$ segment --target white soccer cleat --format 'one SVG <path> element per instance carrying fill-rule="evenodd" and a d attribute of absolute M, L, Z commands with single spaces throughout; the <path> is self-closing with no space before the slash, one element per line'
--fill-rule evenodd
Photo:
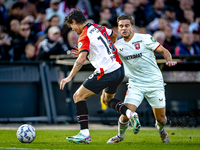
<path fill-rule="evenodd" d="M 77 144 L 80 143 L 84 143 L 89 144 L 91 142 L 91 138 L 89 134 L 89 136 L 85 136 L 81 133 L 79 131 L 79 134 L 75 136 L 65 138 L 70 142 L 72 142 Z"/>
<path fill-rule="evenodd" d="M 108 140 L 107 143 L 117 143 L 124 140 L 124 137 L 119 137 L 119 135 L 117 135 L 113 137 Z"/>
<path fill-rule="evenodd" d="M 139 121 L 138 114 L 135 112 L 131 112 L 129 120 L 131 124 L 134 134 L 135 134 L 139 133 L 141 126 L 141 125 Z"/>

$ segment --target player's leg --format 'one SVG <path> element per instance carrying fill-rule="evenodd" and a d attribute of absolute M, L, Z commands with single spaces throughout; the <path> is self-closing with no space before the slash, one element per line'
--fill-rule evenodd
<path fill-rule="evenodd" d="M 134 134 L 137 134 L 140 130 L 141 125 L 140 124 L 138 117 L 138 114 L 134 111 L 133 111 L 126 106 L 123 102 L 115 98 L 111 98 L 116 94 L 107 94 L 112 90 L 117 87 L 118 86 L 111 86 L 113 85 L 109 86 L 109 87 L 105 89 L 105 91 L 102 96 L 104 98 L 102 99 L 104 104 L 107 105 L 108 105 L 108 107 L 112 108 L 118 112 L 122 114 L 128 118 L 130 122 L 133 129 Z M 110 88 L 111 90 L 109 90 Z M 135 110 L 134 108 L 133 110 Z"/>
<path fill-rule="evenodd" d="M 70 137 L 67 137 L 67 140 L 71 142 L 78 143 L 88 143 L 92 140 L 91 139 L 88 126 L 88 111 L 86 103 L 86 99 L 87 99 L 93 95 L 95 94 L 95 93 L 89 90 L 82 85 L 80 87 L 75 93 L 73 97 L 75 104 L 76 107 L 76 111 L 77 119 L 80 125 L 80 131 L 78 135 Z"/>
<path fill-rule="evenodd" d="M 165 94 L 164 87 L 160 87 L 162 88 L 146 88 L 145 97 L 151 106 L 153 110 L 154 115 L 156 120 L 155 126 L 159 133 L 161 138 L 164 143 L 169 143 L 169 138 L 167 133 L 164 128 L 165 124 L 166 124 L 167 120 L 165 113 L 166 110 L 165 109 L 166 102 L 165 98 Z"/>
<path fill-rule="evenodd" d="M 122 114 L 119 118 L 118 123 L 118 134 L 115 136 L 111 138 L 106 142 L 108 143 L 117 143 L 124 140 L 125 136 L 126 129 L 129 127 L 129 118 L 125 115 Z M 125 103 L 127 104 L 125 104 L 130 110 L 135 112 L 137 108 L 135 105 Z"/>
<path fill-rule="evenodd" d="M 129 119 L 128 115 L 121 115 L 118 122 L 118 135 L 115 136 L 109 139 L 107 143 L 115 143 L 119 142 L 123 140 L 125 136 L 125 132 L 129 125 L 129 121 L 130 122 L 133 128 L 134 133 L 137 134 L 140 130 L 140 128 L 141 126 L 138 118 L 138 115 L 136 115 L 137 117 L 134 119 Z M 140 88 L 132 86 L 131 88 L 130 84 L 130 82 L 128 88 L 124 102 L 124 105 L 132 111 L 130 112 L 135 112 L 136 110 L 139 106 L 144 98 L 143 93 L 142 93 Z"/>
<path fill-rule="evenodd" d="M 169 143 L 169 137 L 167 133 L 164 128 L 165 125 L 167 121 L 167 117 L 165 115 L 165 107 L 161 108 L 153 108 L 152 107 L 153 111 L 156 121 L 155 126 L 158 131 L 163 142 L 164 143 Z"/>

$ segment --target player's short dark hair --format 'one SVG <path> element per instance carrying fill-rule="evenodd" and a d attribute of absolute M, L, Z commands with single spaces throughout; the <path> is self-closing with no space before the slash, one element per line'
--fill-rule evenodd
<path fill-rule="evenodd" d="M 72 19 L 76 21 L 78 24 L 82 24 L 86 22 L 88 20 L 86 18 L 80 9 L 74 9 L 73 11 L 68 14 L 69 15 L 65 17 L 65 22 L 69 24 L 72 24 Z"/>
<path fill-rule="evenodd" d="M 126 15 L 122 15 L 117 18 L 117 23 L 119 23 L 119 21 L 124 20 L 130 20 L 131 25 L 134 25 L 135 24 L 135 20 L 134 17 L 128 14 L 124 14 Z"/>

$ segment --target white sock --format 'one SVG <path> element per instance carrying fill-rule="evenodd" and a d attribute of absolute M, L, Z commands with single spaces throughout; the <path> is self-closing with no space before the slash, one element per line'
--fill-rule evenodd
<path fill-rule="evenodd" d="M 156 119 L 157 128 L 158 132 L 163 132 L 164 131 L 164 127 L 167 121 L 166 115 L 165 117 L 165 123 L 164 124 L 160 124 Z"/>
<path fill-rule="evenodd" d="M 89 133 L 89 129 L 84 129 L 79 131 L 85 136 L 89 136 L 90 134 Z"/>
<path fill-rule="evenodd" d="M 119 137 L 124 137 L 125 136 L 125 132 L 126 130 L 129 126 L 129 121 L 127 122 L 123 122 L 122 123 L 121 118 L 120 116 L 118 123 L 118 133 Z"/>
<path fill-rule="evenodd" d="M 129 119 L 130 117 L 130 115 L 131 111 L 132 110 L 128 109 L 126 111 L 126 115 Z"/>

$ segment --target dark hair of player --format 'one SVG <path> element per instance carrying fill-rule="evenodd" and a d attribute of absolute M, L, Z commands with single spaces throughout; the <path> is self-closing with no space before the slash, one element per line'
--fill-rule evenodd
<path fill-rule="evenodd" d="M 72 20 L 75 20 L 78 24 L 82 24 L 86 22 L 87 20 L 81 10 L 77 9 L 74 9 L 73 11 L 68 14 L 65 18 L 65 22 L 68 24 L 72 24 Z"/>
<path fill-rule="evenodd" d="M 130 20 L 131 25 L 133 26 L 135 24 L 135 20 L 133 16 L 126 14 L 124 15 L 122 15 L 117 18 L 117 23 L 119 23 L 119 21 L 124 20 Z"/>

